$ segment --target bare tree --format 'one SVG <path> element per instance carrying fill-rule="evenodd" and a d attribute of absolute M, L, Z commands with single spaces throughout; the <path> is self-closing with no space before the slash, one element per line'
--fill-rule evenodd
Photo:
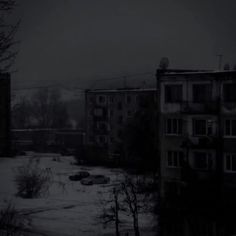
<path fill-rule="evenodd" d="M 31 116 L 32 118 L 31 109 L 32 111 L 30 102 L 26 97 L 22 97 L 19 102 L 13 106 L 12 111 L 12 127 L 17 128 L 29 128 L 31 124 Z"/>
<path fill-rule="evenodd" d="M 139 226 L 139 217 L 138 219 L 140 207 L 139 206 L 139 202 L 137 194 L 138 194 L 137 187 L 134 183 L 131 178 L 127 177 L 126 176 L 125 181 L 124 180 L 121 184 L 121 188 L 124 195 L 124 203 L 127 208 L 127 210 L 130 214 L 131 213 L 133 220 L 133 226 L 135 234 L 135 236 L 139 236 L 140 235 Z"/>
<path fill-rule="evenodd" d="M 99 217 L 101 218 L 104 225 L 105 226 L 107 226 L 107 224 L 114 223 L 115 223 L 115 230 L 116 234 L 114 235 L 118 236 L 120 235 L 119 228 L 120 224 L 119 213 L 121 209 L 119 195 L 120 197 L 120 189 L 116 187 L 112 188 L 111 199 L 103 202 L 105 206 L 104 206 L 102 215 Z"/>
<path fill-rule="evenodd" d="M 15 7 L 16 5 L 16 1 L 14 0 L 4 0 L 0 1 L 0 71 L 1 73 L 8 72 L 12 65 L 14 61 L 17 54 L 17 52 L 14 46 L 18 43 L 15 39 L 15 35 L 20 23 L 20 21 L 14 24 L 8 23 L 7 24 L 7 19 L 12 11 Z"/>
<path fill-rule="evenodd" d="M 63 128 L 67 127 L 69 118 L 68 115 L 67 109 L 65 103 L 62 101 L 60 92 L 56 89 L 52 90 L 46 89 L 39 89 L 33 96 L 31 100 L 32 102 L 32 110 L 33 116 L 37 123 L 37 127 L 40 128 Z"/>

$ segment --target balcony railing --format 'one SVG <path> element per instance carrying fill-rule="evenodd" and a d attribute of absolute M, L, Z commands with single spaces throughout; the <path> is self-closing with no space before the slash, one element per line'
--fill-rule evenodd
<path fill-rule="evenodd" d="M 182 102 L 180 105 L 180 109 L 182 113 L 189 113 L 196 114 L 194 113 L 203 114 L 208 114 L 217 113 L 219 110 L 219 103 L 215 101 L 209 102 L 197 103 L 191 102 L 185 101 L 187 102 Z"/>

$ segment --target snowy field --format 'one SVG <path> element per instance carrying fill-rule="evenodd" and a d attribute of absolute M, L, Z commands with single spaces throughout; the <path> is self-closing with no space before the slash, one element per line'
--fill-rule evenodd
<path fill-rule="evenodd" d="M 119 169 L 111 169 L 100 167 L 89 167 L 73 165 L 73 157 L 67 157 L 54 154 L 44 154 L 28 153 L 27 155 L 14 158 L 0 158 L 0 203 L 1 209 L 10 202 L 15 205 L 16 209 L 27 216 L 28 226 L 35 233 L 31 235 L 60 236 L 115 235 L 114 226 L 112 223 L 106 229 L 98 218 L 102 213 L 102 206 L 101 201 L 108 198 L 110 190 L 116 184 L 123 178 L 123 171 Z M 16 196 L 17 189 L 14 179 L 16 174 L 16 170 L 19 166 L 26 165 L 31 158 L 38 158 L 40 167 L 45 168 L 49 168 L 52 174 L 53 182 L 47 194 L 42 197 L 34 199 L 25 199 Z M 86 186 L 82 185 L 79 181 L 70 181 L 68 176 L 82 170 L 87 171 L 91 174 L 101 174 L 110 177 L 111 181 L 107 184 Z M 153 217 L 149 214 L 142 214 L 140 218 L 141 235 L 155 235 L 152 231 Z M 124 224 L 121 228 L 122 235 L 129 231 L 129 235 L 133 235 L 132 230 L 132 218 L 127 217 Z"/>

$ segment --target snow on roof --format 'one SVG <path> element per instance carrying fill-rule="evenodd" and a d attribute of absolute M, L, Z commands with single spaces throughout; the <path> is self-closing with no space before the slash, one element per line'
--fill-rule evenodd
<path fill-rule="evenodd" d="M 96 93 L 100 92 L 102 93 L 106 92 L 110 93 L 110 92 L 114 93 L 125 92 L 141 92 L 152 91 L 156 91 L 156 88 L 122 88 L 120 89 L 101 89 L 87 90 L 87 92 L 92 93 Z"/>
<path fill-rule="evenodd" d="M 203 71 L 202 70 L 196 71 L 198 70 L 194 71 L 190 71 L 178 70 L 180 71 L 176 70 L 177 71 L 173 70 L 169 70 L 171 71 L 162 72 L 164 73 L 162 75 L 166 76 L 171 75 L 193 75 L 197 74 L 195 75 L 202 74 L 236 74 L 236 71 L 235 70 L 225 71 L 221 71 L 217 70 L 213 71 L 209 70 Z"/>

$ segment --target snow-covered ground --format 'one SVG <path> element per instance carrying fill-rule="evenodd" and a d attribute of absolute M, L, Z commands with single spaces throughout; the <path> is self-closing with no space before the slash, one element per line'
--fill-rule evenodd
<path fill-rule="evenodd" d="M 10 202 L 15 205 L 16 209 L 27 216 L 30 228 L 38 235 L 58 236 L 101 235 L 114 235 L 114 227 L 112 223 L 108 228 L 104 228 L 99 218 L 102 213 L 102 200 L 107 198 L 112 187 L 122 179 L 124 172 L 119 169 L 112 169 L 100 167 L 89 167 L 73 165 L 73 157 L 64 157 L 54 154 L 43 154 L 29 153 L 25 156 L 10 158 L 0 158 L 0 208 L 4 207 Z M 48 194 L 39 198 L 33 199 L 25 199 L 16 196 L 17 189 L 14 179 L 16 174 L 16 170 L 19 166 L 26 165 L 32 157 L 40 160 L 39 165 L 43 168 L 50 168 L 53 178 L 53 183 L 50 188 Z M 87 171 L 91 174 L 101 174 L 110 177 L 110 184 L 85 186 L 78 181 L 69 181 L 68 176 L 81 170 Z M 152 233 L 153 217 L 149 214 L 145 214 L 140 216 L 140 226 L 142 235 L 155 235 Z M 120 228 L 123 233 L 129 231 L 132 236 L 132 218 L 126 217 L 127 222 Z"/>

